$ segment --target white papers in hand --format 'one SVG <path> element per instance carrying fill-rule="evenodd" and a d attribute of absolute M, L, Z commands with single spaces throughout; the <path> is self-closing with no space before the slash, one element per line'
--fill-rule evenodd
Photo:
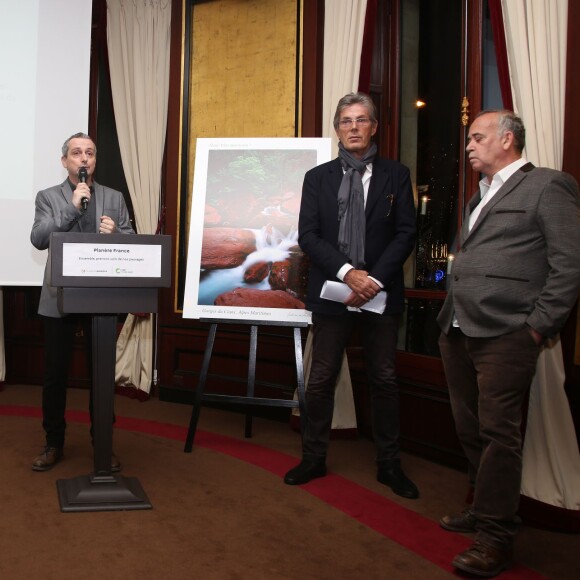
<path fill-rule="evenodd" d="M 327 280 L 323 285 L 320 296 L 321 298 L 344 303 L 352 291 L 346 283 Z M 385 309 L 387 300 L 387 293 L 384 291 L 380 291 L 374 298 L 359 308 L 379 314 L 383 313 Z"/>

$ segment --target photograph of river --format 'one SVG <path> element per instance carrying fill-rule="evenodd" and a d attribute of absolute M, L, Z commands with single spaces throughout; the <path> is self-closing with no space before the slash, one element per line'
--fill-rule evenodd
<path fill-rule="evenodd" d="M 208 140 L 198 139 L 196 153 L 196 163 L 191 216 L 184 309 L 184 317 L 242 318 L 284 320 L 304 320 L 309 318 L 303 301 L 306 291 L 308 266 L 306 258 L 298 246 L 298 221 L 302 184 L 306 171 L 327 160 L 330 147 L 327 139 L 282 139 Z"/>

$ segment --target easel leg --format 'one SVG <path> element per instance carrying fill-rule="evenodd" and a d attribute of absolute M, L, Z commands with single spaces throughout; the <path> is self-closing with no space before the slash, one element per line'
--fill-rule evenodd
<path fill-rule="evenodd" d="M 305 386 L 303 360 L 302 342 L 300 328 L 295 326 L 294 331 L 295 355 L 296 364 L 297 388 L 300 416 L 301 435 L 305 430 L 307 419 L 305 392 Z"/>
<path fill-rule="evenodd" d="M 191 452 L 199 418 L 201 407 L 201 403 L 208 372 L 217 329 L 217 323 L 213 323 L 210 327 L 200 375 L 194 398 L 192 413 L 185 445 L 184 452 Z"/>
<path fill-rule="evenodd" d="M 253 398 L 255 394 L 256 359 L 257 355 L 257 342 L 258 328 L 255 324 L 251 326 L 250 341 L 250 347 L 248 369 L 248 378 L 246 395 L 250 398 Z M 245 438 L 252 438 L 252 430 L 253 416 L 251 410 L 246 412 L 245 423 Z"/>

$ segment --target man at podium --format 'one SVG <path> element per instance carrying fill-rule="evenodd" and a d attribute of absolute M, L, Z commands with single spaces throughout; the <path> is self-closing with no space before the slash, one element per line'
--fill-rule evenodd
<path fill-rule="evenodd" d="M 38 192 L 35 203 L 35 217 L 31 233 L 31 242 L 39 251 L 49 248 L 50 235 L 54 232 L 69 232 L 109 234 L 114 233 L 135 234 L 130 222 L 128 209 L 120 192 L 99 184 L 93 179 L 96 163 L 96 146 L 91 137 L 83 133 L 75 133 L 63 143 L 61 162 L 67 173 L 67 177 L 63 183 Z M 45 326 L 45 370 L 42 399 L 43 419 L 46 441 L 43 451 L 33 460 L 32 467 L 33 471 L 47 471 L 62 460 L 66 426 L 65 416 L 67 383 L 74 337 L 78 324 L 82 323 L 87 339 L 91 338 L 90 325 L 90 315 L 65 315 L 59 309 L 57 301 L 57 288 L 50 284 L 48 263 L 45 271 L 38 312 L 43 318 Z M 121 467 L 118 458 L 113 454 L 111 461 L 111 471 L 118 472 Z M 90 408 L 91 422 L 93 417 L 91 396 Z"/>

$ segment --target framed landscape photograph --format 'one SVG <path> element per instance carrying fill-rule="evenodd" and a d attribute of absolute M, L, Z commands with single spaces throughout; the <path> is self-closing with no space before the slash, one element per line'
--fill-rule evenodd
<path fill-rule="evenodd" d="M 183 316 L 187 318 L 235 319 L 310 322 L 310 314 L 304 306 L 308 268 L 307 259 L 298 246 L 298 219 L 304 175 L 310 168 L 330 160 L 331 148 L 330 139 L 314 138 L 209 138 L 197 140 L 195 168 L 191 208 Z"/>

